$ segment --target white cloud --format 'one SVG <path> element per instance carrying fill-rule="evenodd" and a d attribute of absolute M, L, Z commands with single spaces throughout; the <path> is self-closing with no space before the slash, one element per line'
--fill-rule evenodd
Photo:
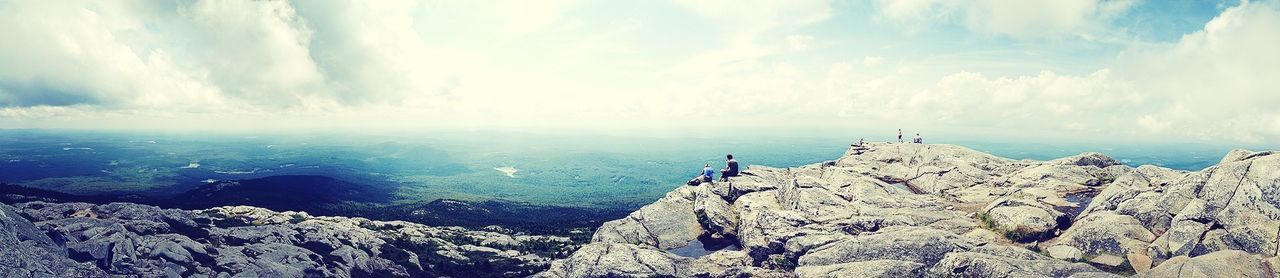
<path fill-rule="evenodd" d="M 892 20 L 906 23 L 921 24 L 936 20 L 942 20 L 947 18 L 952 8 L 944 0 L 903 0 L 899 1 L 879 0 L 875 0 L 874 3 L 880 15 Z"/>
<path fill-rule="evenodd" d="M 880 56 L 866 56 L 863 60 L 863 64 L 868 67 L 872 67 L 877 66 L 883 64 L 884 60 L 884 58 Z"/>
<path fill-rule="evenodd" d="M 1271 117 L 1272 119 L 1270 126 L 1262 130 L 1268 134 L 1271 138 L 1280 137 L 1280 113 L 1273 113 Z"/>
<path fill-rule="evenodd" d="M 575 3 L 566 2 L 523 12 L 523 7 L 453 2 L 304 2 L 204 0 L 170 6 L 90 2 L 0 2 L 0 35 L 11 39 L 0 45 L 0 127 L 144 125 L 223 127 L 249 125 L 261 127 L 332 126 L 393 128 L 422 126 L 627 128 L 737 125 L 751 127 L 848 127 L 905 126 L 933 130 L 1046 134 L 1066 137 L 1129 136 L 1211 140 L 1258 141 L 1280 138 L 1279 54 L 1270 48 L 1280 44 L 1280 13 L 1273 4 L 1249 3 L 1227 10 L 1200 30 L 1169 44 L 1135 44 L 1093 70 L 1033 69 L 1028 73 L 993 73 L 958 65 L 935 65 L 949 54 L 891 46 L 855 51 L 821 23 L 836 12 L 828 1 L 680 1 L 691 13 L 677 25 L 689 30 L 670 31 L 664 17 L 609 18 L 614 25 L 602 27 L 586 18 L 565 19 Z M 965 2 L 916 0 L 875 2 L 881 18 L 905 24 L 958 24 L 974 31 L 1020 37 L 1089 35 L 1101 31 L 1108 19 L 1124 14 L 1132 3 L 1121 1 L 1036 2 L 1046 7 L 989 1 Z M 425 24 L 419 7 L 447 18 Z M 819 48 L 809 35 L 824 34 Z M 458 8 L 468 13 L 448 19 Z M 479 26 L 453 31 L 452 26 Z"/>
<path fill-rule="evenodd" d="M 1114 126 L 1110 113 L 1123 110 L 1137 103 L 1142 97 L 1123 81 L 1115 80 L 1107 69 L 1085 76 L 1068 76 L 1046 71 L 1034 76 L 1000 77 L 987 77 L 979 73 L 961 72 L 943 77 L 933 86 L 914 89 L 902 93 L 898 101 L 886 101 L 897 105 L 867 108 L 861 107 L 873 115 L 882 115 L 890 113 L 876 109 L 888 109 L 896 112 L 894 118 L 885 119 L 941 128 L 949 126 L 964 127 L 978 126 L 1052 134 L 1058 129 L 1083 127 L 1082 121 L 1101 126 Z M 893 86 L 911 88 L 907 84 Z"/>
<path fill-rule="evenodd" d="M 1258 138 L 1272 129 L 1267 125 L 1269 116 L 1274 115 L 1280 105 L 1280 94 L 1275 93 L 1280 84 L 1280 54 L 1272 47 L 1280 44 L 1280 11 L 1275 4 L 1247 3 L 1228 9 L 1205 25 L 1204 30 L 1186 35 L 1176 43 L 1131 49 L 1121 55 L 1116 70 L 1142 87 L 1153 98 L 1149 106 L 1158 107 L 1153 113 L 1172 124 L 1167 132 L 1180 136 L 1221 139 L 1244 138 Z"/>
<path fill-rule="evenodd" d="M 770 32 L 788 31 L 825 20 L 831 16 L 834 12 L 830 2 L 822 0 L 772 1 L 765 0 L 753 1 L 728 1 L 724 0 L 708 1 L 680 0 L 677 3 L 696 12 L 704 17 L 712 20 L 714 27 L 724 31 L 720 40 L 722 46 L 713 51 L 703 53 L 678 66 L 676 71 L 681 72 L 695 71 L 701 73 L 709 72 L 723 64 L 755 59 L 777 53 L 779 50 L 772 46 L 775 42 L 762 42 L 761 37 Z"/>
<path fill-rule="evenodd" d="M 165 15 L 150 17 L 143 20 L 163 20 L 164 28 L 173 28 L 160 32 L 169 40 L 179 39 L 183 42 L 169 41 L 187 53 L 175 61 L 185 63 L 186 71 L 204 74 L 223 93 L 235 98 L 261 105 L 286 107 L 296 105 L 301 97 L 319 93 L 326 88 L 322 68 L 313 60 L 310 51 L 315 30 L 311 29 L 288 2 L 281 1 L 259 2 L 233 1 L 199 1 L 187 6 L 178 7 L 177 13 L 182 19 L 166 20 Z"/>
<path fill-rule="evenodd" d="M 308 126 L 353 125 L 421 126 L 458 125 L 513 126 L 520 125 L 595 125 L 623 120 L 654 125 L 661 122 L 646 121 L 654 112 L 669 109 L 686 97 L 656 100 L 646 105 L 626 105 L 619 98 L 641 102 L 648 91 L 700 86 L 727 89 L 712 82 L 674 83 L 670 85 L 590 84 L 597 75 L 578 77 L 561 67 L 582 57 L 565 56 L 554 63 L 523 63 L 546 56 L 575 55 L 584 48 L 564 48 L 571 52 L 540 50 L 565 45 L 547 38 L 520 40 L 567 30 L 555 26 L 574 1 L 532 2 L 519 1 L 488 4 L 399 1 L 360 2 L 340 1 L 309 2 L 204 0 L 179 3 L 1 2 L 0 34 L 16 42 L 0 45 L 0 63 L 24 67 L 0 66 L 0 107 L 4 108 L 0 126 L 92 126 L 100 124 L 221 127 L 230 125 L 285 126 L 310 118 Z M 780 52 L 775 42 L 761 39 L 823 20 L 832 14 L 828 1 L 765 1 L 746 5 L 733 1 L 712 2 L 694 1 L 682 3 L 714 25 L 713 45 L 681 63 L 648 71 L 657 76 L 679 76 L 672 80 L 737 80 L 768 87 L 782 86 L 791 81 L 742 72 L 760 69 L 783 75 L 796 75 L 799 69 L 782 63 L 755 66 L 755 60 Z M 442 42 L 439 33 L 461 40 L 478 38 L 495 46 L 463 47 Z M 580 43 L 609 41 L 613 50 L 630 48 L 605 36 Z M 804 49 L 813 38 L 798 35 L 787 42 Z M 442 24 L 472 29 L 450 34 L 451 28 L 431 29 Z M 417 4 L 425 4 L 428 18 L 415 13 Z M 763 107 L 763 103 L 734 108 L 741 112 Z M 619 71 L 620 79 L 635 72 Z M 445 21 L 421 22 L 443 17 Z M 183 118 L 200 124 L 181 123 Z"/>
<path fill-rule="evenodd" d="M 414 1 L 380 1 L 373 3 L 350 1 L 306 1 L 297 3 L 299 11 L 306 19 L 310 27 L 318 30 L 312 34 L 313 45 L 309 48 L 318 65 L 325 65 L 323 69 L 327 82 L 326 86 L 334 97 L 345 102 L 395 102 L 417 97 L 441 99 L 457 86 L 457 80 L 451 85 L 449 79 L 456 71 L 442 70 L 443 66 L 434 66 L 457 62 L 446 52 L 429 48 L 412 26 L 414 19 L 410 13 L 415 9 Z"/>
<path fill-rule="evenodd" d="M 1074 136 L 1101 135 L 1137 136 L 1256 143 L 1275 136 L 1280 94 L 1274 93 L 1280 82 L 1280 53 L 1270 49 L 1280 43 L 1280 10 L 1269 4 L 1248 3 L 1228 9 L 1204 26 L 1204 30 L 1186 35 L 1176 43 L 1137 45 L 1121 54 L 1114 65 L 1084 76 L 1066 75 L 1048 71 L 1032 76 L 986 76 L 980 73 L 962 72 L 945 76 L 933 86 L 914 86 L 908 83 L 890 85 L 896 88 L 914 88 L 897 93 L 898 97 L 873 101 L 887 104 L 873 107 L 857 106 L 855 110 L 865 112 L 866 116 L 887 114 L 884 109 L 892 110 L 896 121 L 938 126 L 978 126 L 1011 130 L 1035 130 L 1042 134 L 1053 134 L 1055 129 L 1086 130 Z"/>
<path fill-rule="evenodd" d="M 13 40 L 0 46 L 0 63 L 11 66 L 0 67 L 0 105 L 14 109 L 43 105 L 60 106 L 80 104 L 120 110 L 147 109 L 186 112 L 217 112 L 333 110 L 344 106 L 409 102 L 438 104 L 460 85 L 458 74 L 477 69 L 473 56 L 456 51 L 428 48 L 413 27 L 416 1 L 381 1 L 370 3 L 343 1 L 304 2 L 207 0 L 173 4 L 100 2 L 0 2 L 0 6 L 7 16 L 0 17 L 0 34 Z M 539 15 L 537 20 L 513 18 L 535 26 L 555 15 Z"/>
<path fill-rule="evenodd" d="M 104 3 L 80 7 L 70 2 L 7 2 L 4 8 L 15 11 L 17 15 L 0 17 L 0 35 L 9 38 L 0 48 L 0 74 L 0 106 L 19 106 L 89 104 L 111 107 L 131 106 L 170 107 L 196 109 L 204 105 L 191 105 L 187 101 L 197 101 L 216 106 L 221 104 L 217 89 L 210 86 L 205 73 L 184 71 L 175 61 L 173 52 L 160 48 L 138 49 L 153 39 L 153 35 L 143 31 L 147 28 L 146 22 L 135 18 L 147 16 L 124 5 Z"/>
<path fill-rule="evenodd" d="M 1144 115 L 1139 117 L 1138 117 L 1136 121 L 1138 125 L 1149 132 L 1156 133 L 1160 133 L 1166 130 L 1171 126 L 1170 122 L 1159 120 L 1155 116 L 1151 115 Z"/>
<path fill-rule="evenodd" d="M 797 51 L 802 51 L 808 49 L 810 43 L 813 39 L 813 36 L 797 35 L 786 36 L 786 39 L 791 49 Z"/>
<path fill-rule="evenodd" d="M 1107 32 L 1105 23 L 1114 18 L 1123 14 L 1137 2 L 1136 0 L 1063 0 L 1041 1 L 999 0 L 957 1 L 925 0 L 875 0 L 874 4 L 880 17 L 904 25 L 909 29 L 917 31 L 934 24 L 957 24 L 979 33 L 1001 34 L 1016 37 L 1047 37 L 1084 35 Z"/>
<path fill-rule="evenodd" d="M 498 9 L 499 14 L 507 20 L 504 25 L 506 32 L 517 33 L 528 33 L 544 27 L 559 19 L 561 15 L 573 4 L 574 0 L 550 0 L 536 1 L 508 0 L 506 1 L 501 1 L 495 5 Z"/>

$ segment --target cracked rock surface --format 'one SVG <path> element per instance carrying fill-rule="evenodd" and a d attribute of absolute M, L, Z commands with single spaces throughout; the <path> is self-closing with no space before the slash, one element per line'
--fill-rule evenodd
<path fill-rule="evenodd" d="M 311 216 L 305 213 L 277 212 L 255 207 L 221 207 L 195 211 L 171 209 L 128 203 L 105 204 L 28 202 L 11 205 L 0 204 L 0 273 L 0 277 L 393 277 L 524 277 L 545 269 L 553 257 L 574 250 L 569 238 L 502 234 L 498 232 L 468 230 L 456 227 L 434 227 L 399 221 L 373 221 L 361 218 Z"/>
<path fill-rule="evenodd" d="M 1149 166 L 1143 166 L 1120 177 L 1110 186 L 1103 190 L 1089 207 L 1077 219 L 1078 223 L 1066 231 L 1057 243 L 1079 248 L 1088 255 L 1108 254 L 1113 255 L 1141 254 L 1149 257 L 1156 266 L 1180 256 L 1194 258 L 1228 250 L 1238 250 L 1249 254 L 1271 257 L 1276 256 L 1280 224 L 1280 156 L 1269 152 L 1254 152 L 1235 149 L 1222 159 L 1221 163 L 1197 172 L 1184 172 Z"/>
<path fill-rule="evenodd" d="M 751 166 L 730 181 L 680 187 L 626 217 L 603 224 L 587 245 L 576 246 L 567 238 L 523 235 L 357 218 L 315 216 L 250 207 L 223 207 L 201 210 L 177 210 L 127 203 L 95 204 L 34 202 L 0 205 L 0 277 L 525 277 L 1009 277 L 1277 277 L 1280 264 L 1280 154 L 1234 149 L 1216 165 L 1194 173 L 1147 165 L 1131 168 L 1097 152 L 1044 161 L 1005 159 L 958 146 L 890 143 L 873 143 L 828 162 L 791 168 Z"/>
<path fill-rule="evenodd" d="M 1239 276 L 1272 278 L 1280 223 L 1280 156 L 1269 152 L 1231 151 L 1219 165 L 1193 173 L 1152 166 L 1128 167 L 1100 153 L 1087 153 L 1048 161 L 1010 160 L 952 145 L 873 143 L 862 149 L 851 149 L 835 161 L 792 168 L 750 167 L 729 182 L 683 186 L 626 217 L 603 224 L 591 242 L 568 258 L 554 261 L 542 277 L 1110 277 L 1136 275 L 1155 277 Z M 732 241 L 732 247 L 690 255 L 684 249 L 705 245 L 707 237 Z"/>

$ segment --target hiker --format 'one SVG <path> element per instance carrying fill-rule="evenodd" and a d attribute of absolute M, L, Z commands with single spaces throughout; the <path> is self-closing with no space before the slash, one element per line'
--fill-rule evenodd
<path fill-rule="evenodd" d="M 715 169 L 710 166 L 709 163 L 705 163 L 707 164 L 704 164 L 703 174 L 701 178 L 706 182 L 714 184 L 713 178 L 714 176 Z"/>
<path fill-rule="evenodd" d="M 898 129 L 898 139 L 899 143 L 901 143 L 903 142 L 902 137 L 902 130 L 900 129 Z"/>
<path fill-rule="evenodd" d="M 739 167 L 738 163 L 734 158 L 732 154 L 727 154 L 726 168 L 721 170 L 721 181 L 728 181 L 728 178 L 732 176 L 739 176 Z"/>
<path fill-rule="evenodd" d="M 919 133 L 917 133 L 915 139 L 914 137 L 913 143 L 922 144 L 923 142 L 923 141 Z"/>
<path fill-rule="evenodd" d="M 714 168 L 711 167 L 709 163 L 706 163 L 701 174 L 688 182 L 687 185 L 695 186 L 704 182 L 714 184 L 713 178 L 714 176 Z"/>

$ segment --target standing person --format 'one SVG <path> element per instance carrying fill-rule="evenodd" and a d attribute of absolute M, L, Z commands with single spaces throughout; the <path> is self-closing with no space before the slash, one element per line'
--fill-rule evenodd
<path fill-rule="evenodd" d="M 727 154 L 726 168 L 721 170 L 721 181 L 728 181 L 728 178 L 732 176 L 739 176 L 739 165 L 732 154 Z"/>
<path fill-rule="evenodd" d="M 898 139 L 899 143 L 901 143 L 903 142 L 902 137 L 902 130 L 900 129 L 898 129 Z"/>

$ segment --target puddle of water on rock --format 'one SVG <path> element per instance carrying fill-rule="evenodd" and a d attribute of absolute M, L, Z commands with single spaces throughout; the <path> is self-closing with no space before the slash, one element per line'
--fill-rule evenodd
<path fill-rule="evenodd" d="M 910 192 L 912 190 L 903 182 L 900 182 L 896 183 L 890 184 L 896 188 Z"/>
<path fill-rule="evenodd" d="M 922 194 L 922 192 L 905 183 L 906 182 L 895 182 L 890 184 L 892 185 L 892 186 L 899 189 L 915 194 Z"/>
<path fill-rule="evenodd" d="M 736 251 L 741 250 L 736 241 L 725 239 L 714 239 L 706 235 L 701 235 L 697 239 L 691 240 L 687 246 L 669 250 L 671 252 L 679 256 L 695 258 L 711 254 L 712 253 L 723 250 Z"/>
<path fill-rule="evenodd" d="M 1067 194 L 1063 197 L 1068 202 L 1077 204 L 1074 206 L 1061 206 L 1055 207 L 1057 210 L 1067 215 L 1070 219 L 1074 219 L 1091 203 L 1092 199 L 1096 196 L 1097 192 L 1091 190 L 1089 191 L 1085 191 Z"/>

